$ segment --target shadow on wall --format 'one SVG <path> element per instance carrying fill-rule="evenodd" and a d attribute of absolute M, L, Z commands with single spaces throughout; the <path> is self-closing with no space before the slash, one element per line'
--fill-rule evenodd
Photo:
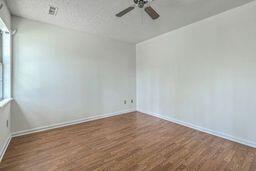
<path fill-rule="evenodd" d="M 72 104 L 69 104 L 70 108 L 59 107 L 55 104 L 45 104 L 33 101 L 33 105 L 24 101 L 24 99 L 20 101 L 16 100 L 12 101 L 11 114 L 11 130 L 13 133 L 21 131 L 25 131 L 42 127 L 69 122 L 81 119 L 92 117 L 98 115 L 102 115 L 116 112 L 114 107 L 108 108 L 109 104 L 106 104 L 106 101 L 102 100 L 104 97 L 104 91 L 102 88 L 101 83 L 98 89 L 101 96 L 94 99 L 89 105 L 85 103 L 85 99 L 78 99 L 74 100 Z M 118 112 L 123 110 L 120 109 Z"/>
<path fill-rule="evenodd" d="M 24 125 L 26 125 L 26 128 L 24 128 L 27 129 L 31 128 L 31 126 L 28 121 L 26 117 L 18 103 L 14 100 L 13 100 L 11 104 L 11 131 L 13 132 L 20 131 L 25 130 L 20 128 Z"/>

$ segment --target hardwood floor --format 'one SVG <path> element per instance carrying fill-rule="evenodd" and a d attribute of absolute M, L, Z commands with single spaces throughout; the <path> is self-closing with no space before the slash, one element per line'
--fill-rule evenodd
<path fill-rule="evenodd" d="M 134 112 L 127 114 L 85 123 L 19 137 L 13 139 L 0 166 L 0 170 L 29 170 L 33 171 L 48 170 L 132 170 L 213 170 L 238 170 L 245 171 L 249 170 L 256 171 L 256 150 L 252 148 L 232 142 L 204 133 L 163 120 L 143 114 Z"/>

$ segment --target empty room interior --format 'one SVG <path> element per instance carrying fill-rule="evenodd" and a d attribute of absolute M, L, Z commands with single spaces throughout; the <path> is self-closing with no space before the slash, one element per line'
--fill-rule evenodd
<path fill-rule="evenodd" d="M 78 0 L 0 0 L 0 171 L 79 171 L 104 170 L 125 171 L 170 171 L 175 170 L 198 171 L 256 171 L 256 0 Z"/>

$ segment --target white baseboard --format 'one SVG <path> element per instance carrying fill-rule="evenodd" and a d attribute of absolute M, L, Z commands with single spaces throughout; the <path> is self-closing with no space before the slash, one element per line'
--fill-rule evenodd
<path fill-rule="evenodd" d="M 145 112 L 137 111 L 139 112 L 162 119 L 187 127 L 203 132 L 219 137 L 235 142 L 248 146 L 255 148 L 256 148 L 256 142 L 251 141 L 236 137 L 220 132 L 212 130 L 193 124 L 176 119 L 171 117 L 162 115 L 160 114 Z"/>
<path fill-rule="evenodd" d="M 8 147 L 12 137 L 11 138 L 11 134 L 6 140 L 4 143 L 4 145 L 2 149 L 0 149 L 0 162 L 1 162 Z"/>
<path fill-rule="evenodd" d="M 12 133 L 12 137 L 16 137 L 25 135 L 33 133 L 40 132 L 53 129 L 59 128 L 63 127 L 77 124 L 91 121 L 100 119 L 124 114 L 129 113 L 136 111 L 136 110 L 131 109 L 133 110 L 127 110 L 111 113 L 100 115 L 93 116 L 80 119 L 66 122 L 55 124 L 47 126 L 40 127 L 27 130 L 20 131 L 14 132 Z"/>

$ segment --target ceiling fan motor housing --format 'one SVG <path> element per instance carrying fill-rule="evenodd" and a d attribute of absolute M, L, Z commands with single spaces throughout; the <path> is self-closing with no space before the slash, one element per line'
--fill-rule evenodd
<path fill-rule="evenodd" d="M 134 3 L 138 5 L 139 8 L 143 8 L 144 7 L 144 3 L 145 4 L 149 1 L 145 0 L 134 0 Z"/>

